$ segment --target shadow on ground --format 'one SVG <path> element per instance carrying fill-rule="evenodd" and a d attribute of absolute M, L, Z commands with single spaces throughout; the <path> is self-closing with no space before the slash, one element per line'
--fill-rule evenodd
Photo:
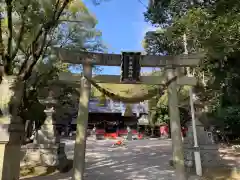
<path fill-rule="evenodd" d="M 169 160 L 171 156 L 171 141 L 165 140 L 151 140 L 133 141 L 128 143 L 127 147 L 123 148 L 111 148 L 112 140 L 100 141 L 89 140 L 87 144 L 86 165 L 86 169 L 85 180 L 137 180 L 174 180 L 174 169 L 169 166 Z M 201 180 L 236 180 L 240 179 L 239 172 L 231 170 L 221 166 L 220 168 L 212 167 L 205 169 L 205 177 Z M 50 175 L 42 174 L 41 176 L 29 178 L 24 178 L 21 180 L 71 180 L 73 173 L 72 171 L 64 174 L 58 173 Z M 233 165 L 233 164 L 237 165 L 239 162 L 238 156 L 234 159 L 232 151 L 221 150 L 225 155 L 223 156 L 225 163 Z M 72 140 L 66 140 L 66 148 L 65 150 L 69 159 L 73 159 L 73 149 L 74 145 Z"/>
<path fill-rule="evenodd" d="M 173 179 L 174 173 L 173 169 L 169 165 L 168 161 L 171 155 L 171 141 L 133 141 L 129 143 L 127 147 L 123 148 L 111 148 L 112 141 L 89 141 L 87 147 L 86 169 L 85 180 L 129 180 L 133 179 L 144 180 L 168 180 Z M 30 178 L 25 178 L 22 180 L 70 180 L 73 173 L 74 172 L 70 172 L 65 174 L 58 173 L 51 175 L 45 176 L 41 176 Z M 69 141 L 66 146 L 66 151 L 69 158 L 73 158 L 73 144 Z"/>

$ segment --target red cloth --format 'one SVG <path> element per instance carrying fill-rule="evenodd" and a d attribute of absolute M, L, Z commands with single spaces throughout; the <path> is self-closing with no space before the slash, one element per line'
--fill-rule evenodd
<path fill-rule="evenodd" d="M 182 132 L 182 136 L 185 137 L 187 133 L 188 129 L 186 127 L 182 127 L 181 132 Z"/>
<path fill-rule="evenodd" d="M 132 129 L 132 134 L 136 135 L 137 133 L 138 135 L 138 131 L 134 129 Z"/>
<path fill-rule="evenodd" d="M 108 138 L 115 138 L 113 139 L 117 138 L 117 133 L 105 133 L 104 136 Z"/>
<path fill-rule="evenodd" d="M 116 142 L 117 145 L 121 145 L 122 143 L 122 141 L 120 140 Z"/>
<path fill-rule="evenodd" d="M 96 129 L 96 134 L 104 134 L 105 132 L 105 130 L 103 129 Z"/>
<path fill-rule="evenodd" d="M 163 135 L 168 135 L 169 133 L 169 129 L 167 125 L 163 125 L 165 126 L 160 126 L 160 134 Z"/>
<path fill-rule="evenodd" d="M 143 135 L 142 134 L 138 134 L 138 139 L 142 139 L 143 137 Z"/>
<path fill-rule="evenodd" d="M 118 134 L 123 135 L 124 135 L 128 133 L 126 129 L 120 129 L 119 131 L 118 129 Z"/>

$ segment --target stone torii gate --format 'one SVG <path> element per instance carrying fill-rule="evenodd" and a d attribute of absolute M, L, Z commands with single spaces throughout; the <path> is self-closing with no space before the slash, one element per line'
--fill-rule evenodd
<path fill-rule="evenodd" d="M 92 69 L 93 65 L 112 66 L 121 66 L 123 61 L 123 54 L 115 54 L 93 53 L 84 52 L 68 50 L 66 49 L 56 48 L 55 50 L 59 59 L 63 62 L 75 64 L 83 64 L 83 76 L 79 75 L 67 74 L 66 73 L 60 74 L 60 80 L 69 83 L 80 84 L 79 112 L 77 120 L 77 131 L 74 154 L 74 171 L 73 180 L 83 180 L 83 177 L 85 166 L 86 131 L 88 123 L 89 101 L 91 88 L 91 84 L 84 78 L 92 79 L 98 83 L 122 83 L 120 80 L 122 76 L 110 75 L 102 75 L 92 76 Z M 176 81 L 171 82 L 168 88 L 168 95 L 172 142 L 173 148 L 173 161 L 175 162 L 176 176 L 179 180 L 186 180 L 183 151 L 183 145 L 181 137 L 181 131 L 180 118 L 178 106 L 177 89 L 177 85 L 190 85 L 192 86 L 196 84 L 196 78 L 192 77 L 182 76 L 180 78 L 177 68 L 182 67 L 194 67 L 198 65 L 203 54 L 188 54 L 190 55 L 168 56 L 140 55 L 140 63 L 141 67 L 158 67 L 166 69 L 166 77 L 150 76 L 142 76 L 138 81 L 128 81 L 123 84 L 149 84 L 159 85 L 164 84 L 173 77 L 178 76 Z"/>

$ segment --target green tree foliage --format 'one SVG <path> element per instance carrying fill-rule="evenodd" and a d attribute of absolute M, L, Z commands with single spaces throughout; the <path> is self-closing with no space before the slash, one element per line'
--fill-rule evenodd
<path fill-rule="evenodd" d="M 160 28 L 155 31 L 150 31 L 146 33 L 143 43 L 143 46 L 147 53 L 153 55 L 163 55 L 168 54 L 175 55 L 183 53 L 183 49 L 182 42 L 181 38 L 176 38 L 178 39 L 173 38 L 169 32 L 164 29 Z"/>
<path fill-rule="evenodd" d="M 24 84 L 23 92 L 17 97 L 17 101 L 10 103 L 15 104 L 15 109 L 19 109 L 20 114 L 14 114 L 21 116 L 23 120 L 36 117 L 32 114 L 38 110 L 44 108 L 37 100 L 40 91 L 45 87 L 50 85 L 52 81 L 58 79 L 58 73 L 65 71 L 69 71 L 69 68 L 74 68 L 67 64 L 62 64 L 54 54 L 52 47 L 62 47 L 72 49 L 87 51 L 101 51 L 105 50 L 101 37 L 101 32 L 96 29 L 97 20 L 88 10 L 82 1 L 76 0 L 43 0 L 39 1 L 7 0 L 0 3 L 1 8 L 0 11 L 1 22 L 0 27 L 0 59 L 2 64 L 1 75 L 2 79 L 9 76 L 16 76 L 17 78 L 13 86 L 20 87 L 19 84 Z M 39 111 L 39 117 L 44 117 L 44 113 Z M 35 105 L 31 105 L 34 101 Z"/>
<path fill-rule="evenodd" d="M 219 114 L 226 114 L 222 117 L 232 116 L 232 110 L 230 114 L 229 108 L 236 110 L 238 107 L 240 95 L 239 80 L 240 74 L 238 57 L 239 59 L 239 22 L 240 2 L 231 0 L 212 1 L 208 0 L 204 1 L 172 0 L 152 0 L 145 14 L 145 19 L 159 28 L 157 31 L 148 33 L 146 35 L 144 44 L 148 53 L 163 54 L 180 54 L 182 50 L 182 43 L 181 39 L 184 33 L 186 33 L 189 53 L 194 52 L 204 51 L 206 55 L 199 67 L 194 70 L 195 76 L 199 79 L 199 83 L 195 89 L 195 91 L 199 98 L 210 111 Z"/>
<path fill-rule="evenodd" d="M 234 135 L 239 134 L 240 120 L 239 122 L 240 110 L 239 112 L 240 108 L 237 104 L 236 106 L 226 106 L 222 108 L 221 107 L 221 111 L 218 111 L 213 114 L 216 118 L 215 118 L 213 123 L 219 128 L 223 131 L 226 130 L 229 132 L 233 133 Z"/>
<path fill-rule="evenodd" d="M 72 121 L 74 119 L 77 117 L 78 110 L 79 92 L 75 89 L 70 86 L 66 86 L 62 85 L 62 86 L 57 88 L 57 89 L 59 92 L 59 94 L 57 98 L 58 102 L 55 107 L 56 109 L 55 113 L 54 118 L 58 124 L 61 124 L 63 129 L 62 130 L 68 126 Z"/>
<path fill-rule="evenodd" d="M 170 118 L 169 119 L 168 106 L 168 99 L 167 90 L 165 90 L 162 96 L 157 95 L 157 96 L 153 98 L 148 101 L 149 113 L 149 123 L 153 128 L 155 125 L 159 125 L 165 123 L 169 124 Z M 185 103 L 186 99 L 188 99 L 188 91 L 189 87 L 187 86 L 182 87 L 178 88 L 179 104 L 180 107 L 181 105 L 181 104 Z M 186 108 L 180 108 L 180 118 L 183 125 L 189 118 L 189 117 L 185 109 Z M 164 76 L 164 71 L 159 70 L 161 71 L 156 71 L 151 74 L 151 75 Z M 169 43 L 170 46 L 165 46 L 167 51 L 167 48 L 169 48 L 169 51 L 167 53 L 171 51 L 172 51 L 169 47 L 172 45 L 170 44 Z M 146 89 L 151 88 L 148 86 L 144 86 Z M 155 38 L 154 38 L 155 40 L 157 39 Z M 148 43 L 145 44 L 148 45 Z"/>

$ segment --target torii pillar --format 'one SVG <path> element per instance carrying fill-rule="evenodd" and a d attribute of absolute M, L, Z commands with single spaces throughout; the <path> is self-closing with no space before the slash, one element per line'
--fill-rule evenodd
<path fill-rule="evenodd" d="M 185 168 L 184 159 L 184 155 L 182 137 L 181 133 L 180 114 L 178 104 L 177 85 L 176 81 L 172 81 L 168 87 L 168 96 L 169 114 L 170 118 L 171 136 L 172 141 L 173 161 L 173 166 L 175 167 L 176 175 L 178 180 L 186 180 Z M 166 71 L 167 79 L 169 80 L 173 78 L 177 72 L 176 71 L 173 67 L 167 67 Z"/>
<path fill-rule="evenodd" d="M 89 108 L 89 101 L 91 89 L 91 85 L 84 76 L 85 76 L 89 77 L 87 78 L 92 78 L 92 65 L 86 62 L 86 64 L 83 64 L 83 74 L 85 75 L 81 77 L 80 91 L 79 106 L 77 121 L 76 138 L 75 142 L 74 155 L 73 169 L 74 173 L 73 176 L 73 180 L 84 180 L 85 160 L 86 139 L 87 128 L 88 124 Z"/>
<path fill-rule="evenodd" d="M 183 145 L 181 137 L 181 133 L 180 118 L 178 106 L 177 89 L 176 85 L 196 85 L 196 78 L 184 76 L 177 78 L 176 82 L 172 82 L 168 88 L 169 98 L 169 104 L 171 124 L 172 128 L 173 148 L 173 153 L 175 161 L 176 172 L 176 176 L 178 180 L 186 180 L 183 153 Z M 88 106 L 90 91 L 90 84 L 82 76 L 81 81 L 81 85 L 79 107 L 79 111 L 77 123 L 77 135 L 75 149 L 74 158 L 76 162 L 74 162 L 74 180 L 83 180 L 85 152 L 86 142 L 86 131 L 88 120 Z M 122 54 L 113 54 L 95 53 L 75 51 L 70 51 L 66 49 L 55 48 L 59 58 L 64 62 L 76 64 L 83 64 L 83 71 L 84 75 L 90 78 L 92 77 L 92 69 L 91 65 L 114 66 L 121 66 L 122 62 Z M 171 79 L 175 73 L 174 68 L 179 67 L 193 67 L 197 66 L 200 60 L 203 56 L 203 54 L 188 54 L 190 55 L 168 56 L 161 56 L 147 55 L 141 56 L 141 61 L 140 63 L 142 67 L 154 67 L 169 68 L 168 71 L 167 79 Z M 156 77 L 152 76 L 142 76 L 138 84 L 153 84 L 158 85 L 166 83 L 166 78 Z M 102 75 L 92 78 L 98 83 L 120 83 L 120 76 L 108 75 Z M 79 77 L 75 75 L 70 78 L 75 80 L 77 82 L 79 82 Z M 69 77 L 64 76 L 65 82 L 69 82 Z M 90 61 L 87 63 L 88 59 Z"/>

